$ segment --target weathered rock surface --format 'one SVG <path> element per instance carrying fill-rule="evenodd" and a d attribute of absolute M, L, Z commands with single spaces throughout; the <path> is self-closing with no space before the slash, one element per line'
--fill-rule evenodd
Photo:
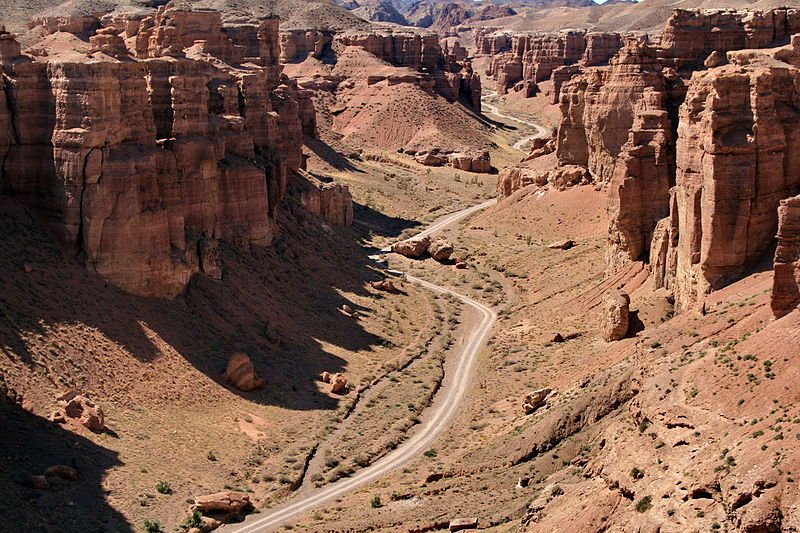
<path fill-rule="evenodd" d="M 212 518 L 219 523 L 217 527 L 222 524 L 240 520 L 254 509 L 253 505 L 248 494 L 237 492 L 222 492 L 212 494 L 194 497 L 194 502 L 191 506 L 191 510 L 200 512 L 203 516 Z"/>
<path fill-rule="evenodd" d="M 427 236 L 417 239 L 409 239 L 395 243 L 391 246 L 391 250 L 407 257 L 417 259 L 422 257 L 426 254 L 431 243 L 431 238 Z"/>
<path fill-rule="evenodd" d="M 335 394 L 344 394 L 347 390 L 347 379 L 341 374 L 337 373 L 330 378 L 331 392 Z"/>
<path fill-rule="evenodd" d="M 800 190 L 800 176 L 793 163 L 800 155 L 798 143 L 800 136 L 800 98 L 795 88 L 800 78 L 799 70 L 786 64 L 776 64 L 770 59 L 747 58 L 747 65 L 731 64 L 695 74 L 681 110 L 678 130 L 676 186 L 672 190 L 667 238 L 659 237 L 657 244 L 662 253 L 654 257 L 653 271 L 674 293 L 677 308 L 684 309 L 703 299 L 704 295 L 729 283 L 758 261 L 770 247 L 778 226 L 776 214 L 780 200 Z"/>
<path fill-rule="evenodd" d="M 454 247 L 452 243 L 445 238 L 440 236 L 432 240 L 428 247 L 427 251 L 433 259 L 440 262 L 448 260 L 454 251 Z"/>
<path fill-rule="evenodd" d="M 171 297 L 181 292 L 192 275 L 201 270 L 196 241 L 200 239 L 225 239 L 241 245 L 270 245 L 276 232 L 275 211 L 286 190 L 287 176 L 301 167 L 302 134 L 314 129 L 307 119 L 309 102 L 289 79 L 280 77 L 277 18 L 223 29 L 219 12 L 160 7 L 157 13 L 134 24 L 103 28 L 89 37 L 96 54 L 79 62 L 57 57 L 7 63 L 3 54 L 3 97 L 0 101 L 0 151 L 5 191 L 40 209 L 61 241 L 104 278 L 130 292 L 146 296 Z M 58 31 L 94 32 L 99 24 L 75 24 L 53 19 L 39 22 Z M 109 55 L 122 56 L 122 34 L 128 37 L 137 60 L 111 61 Z M 336 214 L 347 224 L 346 208 Z M 11 41 L 0 35 L 3 51 Z M 248 60 L 247 69 L 230 66 Z"/>
<path fill-rule="evenodd" d="M 554 389 L 547 387 L 535 390 L 527 394 L 523 399 L 523 409 L 526 414 L 531 414 L 546 404 L 548 398 L 552 397 L 554 393 Z"/>
<path fill-rule="evenodd" d="M 230 357 L 225 374 L 226 381 L 238 389 L 244 392 L 248 392 L 262 387 L 266 384 L 263 379 L 257 376 L 253 362 L 247 354 L 241 352 L 237 352 Z"/>
<path fill-rule="evenodd" d="M 478 518 L 455 518 L 450 521 L 449 526 L 449 531 L 452 532 L 460 531 L 470 529 L 476 529 L 478 526 Z"/>
<path fill-rule="evenodd" d="M 105 422 L 104 413 L 101 407 L 88 398 L 77 391 L 73 390 L 61 396 L 58 400 L 61 410 L 55 417 L 56 419 L 73 420 L 93 432 L 102 432 L 105 428 Z"/>
<path fill-rule="evenodd" d="M 776 318 L 780 318 L 800 306 L 800 196 L 795 196 L 781 201 L 778 213 L 777 247 L 774 260 L 774 273 L 771 303 L 772 310 Z"/>
<path fill-rule="evenodd" d="M 604 340 L 608 342 L 619 340 L 625 337 L 628 332 L 630 320 L 630 298 L 627 293 L 615 290 L 606 294 L 603 299 L 602 331 Z"/>

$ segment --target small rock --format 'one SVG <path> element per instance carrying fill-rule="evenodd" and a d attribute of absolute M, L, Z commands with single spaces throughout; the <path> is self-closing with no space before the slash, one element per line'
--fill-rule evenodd
<path fill-rule="evenodd" d="M 456 262 L 454 266 L 455 269 L 465 269 L 467 268 L 467 264 L 464 262 L 462 261 L 458 261 L 460 262 Z"/>
<path fill-rule="evenodd" d="M 34 269 L 34 268 L 30 263 L 26 262 L 23 265 L 24 272 L 27 274 L 32 273 Z"/>
<path fill-rule="evenodd" d="M 331 374 L 328 372 L 326 371 L 321 374 L 321 379 L 323 383 L 330 383 L 331 381 Z"/>
<path fill-rule="evenodd" d="M 551 340 L 551 342 L 556 343 L 560 343 L 564 342 L 565 339 L 564 338 L 560 333 L 556 333 Z"/>
<path fill-rule="evenodd" d="M 387 292 L 396 292 L 396 288 L 394 284 L 391 280 L 384 280 L 380 281 L 375 281 L 371 282 L 371 286 L 375 289 Z"/>
<path fill-rule="evenodd" d="M 60 418 L 75 420 L 88 429 L 95 432 L 100 432 L 104 430 L 104 414 L 102 408 L 97 405 L 87 397 L 83 396 L 77 390 L 72 390 L 61 396 L 58 400 L 63 410 L 60 416 L 54 416 L 53 419 Z"/>
<path fill-rule="evenodd" d="M 455 518 L 450 521 L 449 526 L 449 531 L 452 532 L 464 530 L 469 529 L 473 529 L 477 528 L 478 524 L 478 518 Z"/>
<path fill-rule="evenodd" d="M 349 316 L 353 316 L 354 314 L 354 310 L 348 305 L 347 304 L 343 304 L 341 308 L 341 311 L 345 314 Z"/>
<path fill-rule="evenodd" d="M 575 246 L 575 242 L 572 240 L 566 239 L 568 240 L 557 241 L 553 242 L 548 245 L 548 248 L 552 249 L 556 249 L 567 250 Z"/>
<path fill-rule="evenodd" d="M 248 392 L 263 387 L 266 382 L 256 375 L 254 365 L 248 355 L 242 352 L 238 352 L 233 354 L 229 360 L 225 375 L 226 381 L 241 391 Z"/>
<path fill-rule="evenodd" d="M 340 394 L 345 392 L 347 388 L 347 380 L 342 374 L 336 373 L 331 379 L 331 392 L 335 394 Z"/>
<path fill-rule="evenodd" d="M 53 465 L 45 470 L 45 476 L 52 477 L 58 477 L 65 480 L 70 481 L 74 481 L 78 480 L 79 475 L 77 470 L 71 466 L 63 465 Z"/>
<path fill-rule="evenodd" d="M 531 414 L 546 403 L 546 399 L 555 391 L 551 388 L 545 387 L 531 392 L 526 395 L 523 400 L 523 408 L 526 414 Z"/>
<path fill-rule="evenodd" d="M 524 488 L 528 487 L 530 480 L 529 478 L 521 477 L 520 477 L 516 486 L 516 488 Z"/>
<path fill-rule="evenodd" d="M 438 473 L 433 473 L 428 475 L 425 480 L 425 483 L 430 483 L 438 481 L 444 478 L 444 474 L 440 472 Z"/>
<path fill-rule="evenodd" d="M 30 486 L 37 490 L 48 490 L 50 487 L 49 483 L 45 476 L 41 475 L 32 475 L 29 479 Z"/>

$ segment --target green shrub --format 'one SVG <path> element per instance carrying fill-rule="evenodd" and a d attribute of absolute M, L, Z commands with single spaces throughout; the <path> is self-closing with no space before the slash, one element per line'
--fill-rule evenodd
<path fill-rule="evenodd" d="M 170 485 L 167 481 L 161 480 L 157 482 L 156 487 L 157 492 L 167 495 L 174 493 Z"/>
<path fill-rule="evenodd" d="M 648 511 L 652 506 L 652 496 L 645 496 L 637 502 L 635 508 L 637 512 L 642 513 Z"/>
<path fill-rule="evenodd" d="M 371 507 L 374 508 L 378 508 L 382 507 L 382 504 L 381 499 L 379 495 L 374 495 L 371 501 Z"/>

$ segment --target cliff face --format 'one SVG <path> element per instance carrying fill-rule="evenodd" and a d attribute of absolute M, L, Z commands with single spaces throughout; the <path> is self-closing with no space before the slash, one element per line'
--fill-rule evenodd
<path fill-rule="evenodd" d="M 507 41 L 510 37 L 506 34 L 490 35 L 476 34 L 476 45 L 479 52 L 493 54 L 486 73 L 497 82 L 497 89 L 500 94 L 505 94 L 511 89 L 524 91 L 529 96 L 535 92 L 536 84 L 550 78 L 554 70 L 560 67 L 577 64 L 585 66 L 598 65 L 608 61 L 622 46 L 620 35 L 615 33 L 586 33 L 582 31 L 566 31 L 556 34 L 511 35 L 510 51 L 502 52 L 509 47 Z"/>
<path fill-rule="evenodd" d="M 334 38 L 335 45 L 342 47 L 357 47 L 396 67 L 404 67 L 419 71 L 422 75 L 415 81 L 421 86 L 433 90 L 453 102 L 460 101 L 475 111 L 480 112 L 481 81 L 479 75 L 474 72 L 466 51 L 458 42 L 450 43 L 446 40 L 440 41 L 436 34 L 423 34 L 407 32 L 398 33 L 349 33 L 337 34 Z"/>
<path fill-rule="evenodd" d="M 778 218 L 777 247 L 774 260 L 774 275 L 772 292 L 771 307 L 776 318 L 780 318 L 800 306 L 800 195 L 782 200 L 778 211 Z"/>
<path fill-rule="evenodd" d="M 800 172 L 796 163 L 800 154 L 800 110 L 800 95 L 796 89 L 800 74 L 795 67 L 750 63 L 746 65 L 730 65 L 695 74 L 681 110 L 678 132 L 676 187 L 672 190 L 670 239 L 663 255 L 657 255 L 653 269 L 663 273 L 664 283 L 672 288 L 678 308 L 685 308 L 702 299 L 704 295 L 729 283 L 760 259 L 770 247 L 778 226 L 776 211 L 782 198 L 800 189 Z M 784 210 L 784 233 L 788 236 L 791 231 L 790 201 Z M 674 263 L 666 264 L 674 248 Z"/>
<path fill-rule="evenodd" d="M 3 65 L 4 97 L 0 101 L 0 154 L 4 154 L 1 171 L 3 190 L 40 209 L 63 244 L 85 259 L 87 266 L 126 291 L 146 296 L 171 297 L 181 292 L 194 272 L 203 271 L 206 242 L 222 238 L 244 246 L 271 244 L 276 232 L 275 211 L 286 190 L 288 174 L 300 168 L 303 129 L 314 127 L 303 116 L 298 89 L 278 73 L 278 23 L 274 19 L 224 32 L 217 13 L 160 9 L 155 17 L 143 19 L 133 34 L 138 60 L 115 61 L 100 51 L 79 61 L 55 57 L 33 62 L 24 56 Z M 237 62 L 253 59 L 246 67 Z M 113 29 L 99 35 L 114 36 Z"/>
<path fill-rule="evenodd" d="M 524 179 L 505 180 L 498 190 L 505 196 L 526 183 L 553 183 L 553 177 L 582 167 L 594 182 L 608 189 L 609 232 L 606 264 L 611 274 L 637 260 L 650 257 L 657 285 L 673 289 L 679 309 L 691 306 L 707 293 L 728 284 L 766 253 L 777 227 L 775 212 L 781 199 L 796 193 L 798 176 L 794 166 L 796 103 L 794 45 L 777 53 L 755 52 L 756 48 L 778 44 L 792 32 L 799 31 L 798 10 L 784 8 L 761 12 L 722 10 L 695 11 L 675 10 L 659 41 L 651 42 L 640 36 L 625 36 L 624 45 L 606 66 L 586 67 L 576 64 L 556 68 L 552 76 L 562 116 L 555 143 L 556 168 L 528 161 L 515 170 Z M 725 66 L 728 59 L 737 66 Z"/>

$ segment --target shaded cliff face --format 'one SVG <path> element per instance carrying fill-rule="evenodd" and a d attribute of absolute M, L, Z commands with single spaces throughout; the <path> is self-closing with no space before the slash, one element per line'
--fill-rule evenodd
<path fill-rule="evenodd" d="M 303 130 L 314 130 L 302 106 L 311 105 L 286 78 L 280 78 L 277 19 L 223 31 L 219 13 L 160 9 L 157 14 L 120 30 L 108 28 L 90 39 L 94 52 L 84 57 L 51 55 L 32 61 L 24 57 L 3 61 L 4 97 L 0 104 L 0 154 L 4 154 L 2 169 L 3 189 L 42 211 L 57 236 L 92 269 L 127 291 L 146 296 L 176 296 L 194 273 L 203 270 L 207 240 L 226 239 L 244 246 L 271 244 L 276 232 L 275 211 L 286 190 L 287 175 L 301 167 Z M 105 53 L 125 53 L 118 44 L 124 35 L 134 44 L 137 60 L 117 61 Z"/>

